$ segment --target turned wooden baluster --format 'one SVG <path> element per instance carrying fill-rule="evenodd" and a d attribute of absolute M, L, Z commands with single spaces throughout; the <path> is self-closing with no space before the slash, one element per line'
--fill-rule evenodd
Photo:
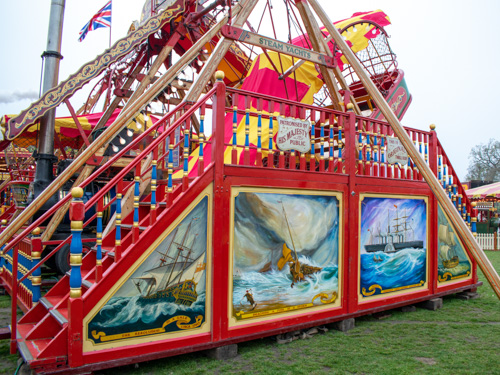
<path fill-rule="evenodd" d="M 311 110 L 310 116 L 311 126 L 311 135 L 310 133 L 311 141 L 311 152 L 309 164 L 309 170 L 314 172 L 315 168 L 316 157 L 315 154 L 315 111 Z"/>
<path fill-rule="evenodd" d="M 100 281 L 102 277 L 102 249 L 103 215 L 103 209 L 104 205 L 103 198 L 98 200 L 97 209 L 97 214 L 96 237 L 96 282 Z"/>
<path fill-rule="evenodd" d="M 233 94 L 233 118 L 232 129 L 233 133 L 232 138 L 231 164 L 235 165 L 238 164 L 237 157 L 237 128 L 238 124 L 237 122 L 238 98 L 238 94 L 234 93 L 236 94 Z"/>
<path fill-rule="evenodd" d="M 38 266 L 41 259 L 42 247 L 41 235 L 41 230 L 37 226 L 32 232 L 32 237 L 31 241 L 32 247 L 31 257 L 32 261 L 32 269 Z M 32 303 L 34 304 L 38 303 L 41 297 L 41 284 L 42 280 L 41 275 L 41 267 L 37 267 L 33 272 L 31 277 L 32 289 Z"/>
<path fill-rule="evenodd" d="M 262 142 L 261 138 L 262 130 L 262 100 L 261 98 L 257 98 L 257 111 L 258 117 L 257 122 L 257 147 L 256 162 L 256 166 L 261 167 L 262 167 Z"/>
<path fill-rule="evenodd" d="M 273 142 L 274 132 L 273 127 L 274 105 L 274 101 L 270 101 L 269 104 L 269 126 L 268 130 L 269 142 L 268 146 L 269 150 L 267 158 L 267 165 L 270 169 L 274 167 L 274 149 Z"/>
<path fill-rule="evenodd" d="M 205 137 L 204 132 L 205 110 L 206 105 L 204 103 L 200 108 L 200 122 L 199 143 L 199 148 L 198 169 L 198 176 L 202 175 L 204 171 L 204 139 Z"/>
<path fill-rule="evenodd" d="M 249 148 L 250 144 L 249 140 L 250 132 L 250 110 L 251 100 L 250 96 L 247 95 L 245 99 L 245 138 L 244 159 L 244 165 L 249 165 L 250 163 L 250 150 Z"/>
<path fill-rule="evenodd" d="M 73 198 L 69 210 L 69 214 L 71 222 L 71 231 L 72 237 L 70 247 L 70 261 L 71 271 L 69 283 L 70 285 L 70 298 L 81 298 L 82 275 L 81 273 L 82 257 L 82 238 L 81 234 L 83 229 L 83 222 L 85 215 L 85 210 L 83 200 L 82 198 L 84 193 L 82 188 L 77 187 L 70 190 Z"/>
<path fill-rule="evenodd" d="M 120 181 L 117 186 L 116 204 L 115 227 L 115 252 L 114 261 L 117 262 L 120 260 L 121 256 L 121 213 L 122 190 L 122 185 Z"/>

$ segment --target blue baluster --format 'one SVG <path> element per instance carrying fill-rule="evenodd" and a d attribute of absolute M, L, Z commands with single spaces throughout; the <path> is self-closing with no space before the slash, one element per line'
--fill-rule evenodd
<path fill-rule="evenodd" d="M 334 147 L 334 138 L 333 123 L 330 123 L 330 127 L 329 144 L 330 147 L 329 152 L 329 165 L 333 165 Z"/>
<path fill-rule="evenodd" d="M 119 260 L 120 260 L 121 254 L 121 218 L 122 220 L 121 213 L 121 207 L 122 195 L 123 194 L 119 193 L 116 196 L 116 211 L 115 218 L 116 216 L 115 223 L 115 262 Z"/>
<path fill-rule="evenodd" d="M 204 162 L 204 116 L 205 115 L 200 115 L 200 125 L 199 144 L 199 162 L 202 166 Z"/>
<path fill-rule="evenodd" d="M 41 253 L 42 249 L 41 240 L 40 234 L 41 232 L 40 228 L 35 228 L 32 232 L 32 251 L 31 255 L 32 261 L 32 269 L 34 269 L 31 277 L 31 281 L 32 287 L 31 286 L 32 294 L 32 299 L 33 303 L 38 303 L 41 297 L 41 281 L 42 283 L 41 274 L 41 267 L 36 268 L 41 260 Z"/>
<path fill-rule="evenodd" d="M 97 214 L 96 236 L 96 244 L 97 248 L 96 255 L 96 266 L 102 266 L 102 243 L 103 221 L 103 212 L 99 211 Z"/>
<path fill-rule="evenodd" d="M 342 137 L 342 127 L 340 124 L 340 116 L 338 120 L 339 121 L 338 132 L 338 151 L 339 161 L 341 164 L 342 160 L 342 148 L 343 144 Z M 340 172 L 342 172 L 341 170 Z"/>
<path fill-rule="evenodd" d="M 273 113 L 270 113 L 269 116 L 269 151 L 272 151 L 273 149 L 273 135 L 274 137 L 273 130 Z M 271 153 L 269 157 L 268 155 L 268 163 L 270 162 L 272 163 L 273 161 L 271 157 L 272 154 Z"/>
<path fill-rule="evenodd" d="M 383 135 L 381 138 L 381 163 L 385 163 L 385 138 Z"/>
<path fill-rule="evenodd" d="M 81 235 L 83 228 L 83 220 L 85 216 L 83 198 L 83 188 L 77 187 L 70 190 L 73 198 L 71 205 L 71 229 L 72 237 L 70 247 L 70 261 L 71 271 L 69 283 L 70 285 L 70 298 L 81 298 L 82 275 L 81 273 L 82 257 L 82 239 Z"/>
<path fill-rule="evenodd" d="M 168 167 L 168 178 L 167 191 L 168 193 L 172 193 L 173 189 L 173 181 L 172 177 L 173 173 L 173 151 L 174 145 L 169 143 Z"/>
<path fill-rule="evenodd" d="M 324 124 L 325 123 L 321 122 L 320 127 L 320 160 L 324 160 Z"/>
<path fill-rule="evenodd" d="M 315 162 L 315 121 L 311 120 L 311 154 L 310 161 L 311 165 L 310 169 L 312 170 L 314 168 L 313 166 Z"/>
<path fill-rule="evenodd" d="M 186 179 L 187 178 L 189 169 L 189 164 L 188 166 L 189 160 L 189 129 L 186 128 L 184 131 L 184 144 L 183 157 L 184 161 L 183 166 L 183 175 Z"/>
<path fill-rule="evenodd" d="M 233 130 L 232 145 L 232 149 L 235 150 L 237 149 L 237 106 L 233 106 Z"/>
<path fill-rule="evenodd" d="M 447 187 L 446 181 L 447 171 L 447 165 L 445 165 L 447 164 L 443 165 L 443 188 L 446 189 Z"/>
<path fill-rule="evenodd" d="M 442 185 L 442 156 L 440 154 L 438 157 L 438 181 L 440 181 Z"/>
<path fill-rule="evenodd" d="M 250 109 L 248 108 L 246 108 L 245 112 L 245 154 L 249 156 L 249 142 L 250 124 L 250 120 L 249 122 L 250 114 Z"/>
<path fill-rule="evenodd" d="M 261 120 L 262 122 L 262 111 L 258 111 L 257 137 L 258 137 L 257 144 L 258 153 L 260 153 L 262 148 L 261 139 L 261 135 L 262 125 Z"/>
<path fill-rule="evenodd" d="M 152 169 L 151 190 L 151 201 L 150 205 L 152 211 L 156 209 L 156 199 L 157 179 L 157 161 L 153 159 L 152 164 Z"/>
<path fill-rule="evenodd" d="M 139 228 L 139 209 L 140 189 L 140 178 L 139 176 L 135 176 L 134 181 L 135 179 L 134 194 L 134 207 L 133 222 L 133 226 L 137 228 L 138 226 Z"/>

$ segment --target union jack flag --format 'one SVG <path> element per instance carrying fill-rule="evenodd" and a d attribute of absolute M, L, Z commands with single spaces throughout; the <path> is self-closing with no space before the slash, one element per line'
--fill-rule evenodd
<path fill-rule="evenodd" d="M 94 30 L 98 28 L 111 27 L 111 11 L 112 9 L 111 0 L 107 4 L 94 15 L 91 19 L 82 29 L 79 34 L 79 42 L 82 42 L 86 36 L 88 32 Z"/>

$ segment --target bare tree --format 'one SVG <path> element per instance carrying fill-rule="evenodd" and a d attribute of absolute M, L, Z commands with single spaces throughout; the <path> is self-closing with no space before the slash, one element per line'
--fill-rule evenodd
<path fill-rule="evenodd" d="M 477 180 L 496 181 L 500 181 L 500 141 L 490 138 L 487 144 L 480 144 L 473 147 L 469 155 L 469 164 L 466 177 L 466 180 Z"/>

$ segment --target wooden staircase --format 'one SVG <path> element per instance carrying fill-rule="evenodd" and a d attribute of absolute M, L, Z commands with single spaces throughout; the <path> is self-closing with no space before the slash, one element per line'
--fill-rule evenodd
<path fill-rule="evenodd" d="M 66 366 L 68 362 L 68 329 L 70 317 L 69 307 L 71 270 L 69 271 L 40 299 L 41 300 L 18 321 L 16 336 L 18 349 L 25 362 L 33 368 L 41 366 L 55 367 Z M 82 259 L 81 271 L 82 277 L 82 297 L 84 301 L 98 282 L 103 281 L 110 275 L 109 270 L 120 266 L 116 259 L 115 246 L 116 230 L 112 229 L 102 240 L 102 279 L 98 281 L 96 259 L 97 249 L 95 245 Z M 133 242 L 132 234 L 134 213 L 133 212 L 123 219 L 121 226 L 122 238 L 121 245 L 123 250 L 121 259 L 132 256 L 137 259 L 146 248 L 141 248 L 138 244 Z M 147 230 L 153 230 L 158 221 L 150 223 L 151 193 L 142 199 L 139 204 L 139 226 L 140 238 Z M 167 209 L 166 194 L 162 193 L 158 198 L 156 217 L 165 216 Z M 178 184 L 173 192 L 177 198 L 183 192 Z"/>

